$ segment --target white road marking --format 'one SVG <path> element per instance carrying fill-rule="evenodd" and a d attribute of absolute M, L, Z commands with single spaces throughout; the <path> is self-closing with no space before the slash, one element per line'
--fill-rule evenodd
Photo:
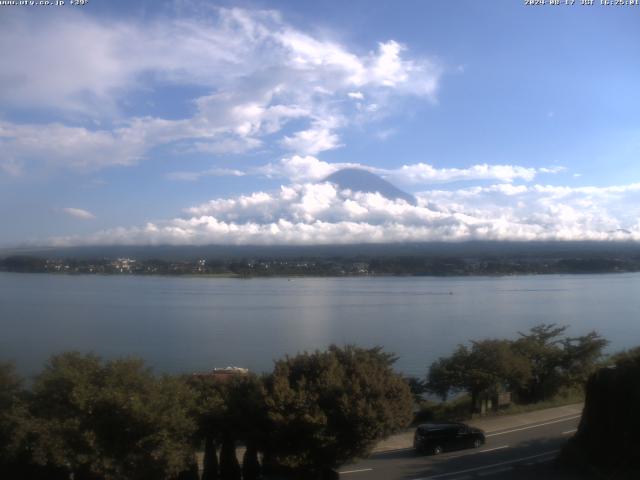
<path fill-rule="evenodd" d="M 509 445 L 505 445 L 501 446 L 488 449 L 478 451 L 475 453 L 482 453 L 494 451 L 504 449 L 509 448 Z"/>
<path fill-rule="evenodd" d="M 365 468 L 367 469 L 363 469 L 344 471 L 339 471 L 338 473 L 341 475 L 348 474 L 365 472 L 374 470 L 371 468 Z"/>
<path fill-rule="evenodd" d="M 572 429 L 564 432 L 562 432 L 562 435 L 568 435 L 576 432 L 578 430 L 576 429 Z"/>
<path fill-rule="evenodd" d="M 581 417 L 581 415 L 577 415 L 567 418 L 565 418 L 547 422 L 539 424 L 522 427 L 502 432 L 486 434 L 486 437 L 491 437 L 525 430 L 544 426 L 568 421 L 576 419 Z"/>
<path fill-rule="evenodd" d="M 554 450 L 538 454 L 529 456 L 511 460 L 497 463 L 489 465 L 462 470 L 454 472 L 449 472 L 431 476 L 427 477 L 423 477 L 414 479 L 412 480 L 432 480 L 445 477 L 479 471 L 503 466 L 521 462 L 533 459 L 551 455 L 555 454 L 559 452 L 559 450 Z"/>

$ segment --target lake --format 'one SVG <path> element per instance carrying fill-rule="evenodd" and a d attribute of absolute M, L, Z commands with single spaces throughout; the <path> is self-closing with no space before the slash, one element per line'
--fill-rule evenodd
<path fill-rule="evenodd" d="M 0 273 L 0 360 L 14 360 L 22 374 L 29 375 L 39 371 L 50 354 L 67 350 L 92 351 L 107 358 L 126 355 L 142 356 L 157 372 L 193 372 L 231 365 L 245 367 L 258 372 L 271 370 L 274 359 L 306 350 L 322 349 L 331 343 L 370 346 L 381 345 L 399 355 L 397 369 L 411 375 L 424 376 L 430 363 L 440 356 L 448 355 L 457 344 L 479 338 L 515 338 L 519 332 L 543 322 L 570 325 L 569 334 L 580 335 L 595 329 L 611 342 L 608 352 L 640 344 L 640 274 L 515 276 L 501 277 L 465 277 L 447 278 L 419 277 L 254 279 L 60 275 Z"/>

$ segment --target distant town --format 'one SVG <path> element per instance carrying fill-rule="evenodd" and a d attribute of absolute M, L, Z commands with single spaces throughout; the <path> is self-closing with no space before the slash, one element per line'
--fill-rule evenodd
<path fill-rule="evenodd" d="M 128 257 L 89 259 L 83 258 L 47 258 L 25 255 L 12 255 L 0 260 L 0 271 L 32 273 L 125 275 L 189 275 L 243 277 L 306 276 L 383 276 L 387 275 L 432 276 L 513 275 L 525 274 L 592 273 L 615 273 L 640 271 L 640 254 L 630 252 L 614 255 L 609 254 L 587 255 L 570 255 L 566 253 L 562 255 L 514 255 L 466 256 L 416 255 L 309 257 L 292 258 L 288 257 L 248 258 L 197 258 L 192 260 L 140 259 Z"/>

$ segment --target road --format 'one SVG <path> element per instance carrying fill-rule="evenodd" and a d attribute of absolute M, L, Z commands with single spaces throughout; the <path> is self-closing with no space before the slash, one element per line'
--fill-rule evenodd
<path fill-rule="evenodd" d="M 520 478 L 516 473 L 518 469 L 551 462 L 569 437 L 575 432 L 581 415 L 570 415 L 505 430 L 486 432 L 487 443 L 478 449 L 471 449 L 449 452 L 436 456 L 418 455 L 411 448 L 375 454 L 364 460 L 340 468 L 340 478 L 346 480 L 452 480 Z"/>

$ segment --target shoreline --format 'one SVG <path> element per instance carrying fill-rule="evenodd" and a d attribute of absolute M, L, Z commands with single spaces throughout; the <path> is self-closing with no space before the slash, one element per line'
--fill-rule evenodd
<path fill-rule="evenodd" d="M 137 277 L 148 278 L 152 277 L 167 278 L 177 278 L 236 279 L 242 280 L 257 279 L 290 279 L 313 278 L 318 279 L 363 278 L 452 278 L 500 278 L 566 275 L 575 276 L 639 274 L 640 270 L 617 271 L 571 272 L 552 271 L 548 272 L 534 272 L 492 273 L 483 274 L 479 273 L 467 274 L 444 274 L 440 275 L 426 274 L 391 273 L 369 274 L 352 274 L 330 275 L 299 274 L 283 275 L 278 274 L 270 275 L 246 275 L 230 273 L 213 274 L 209 273 L 203 274 L 187 273 L 183 274 L 159 273 L 108 273 L 36 271 L 38 272 L 0 270 L 0 274 L 48 275 L 66 277 L 121 277 L 126 278 Z"/>

